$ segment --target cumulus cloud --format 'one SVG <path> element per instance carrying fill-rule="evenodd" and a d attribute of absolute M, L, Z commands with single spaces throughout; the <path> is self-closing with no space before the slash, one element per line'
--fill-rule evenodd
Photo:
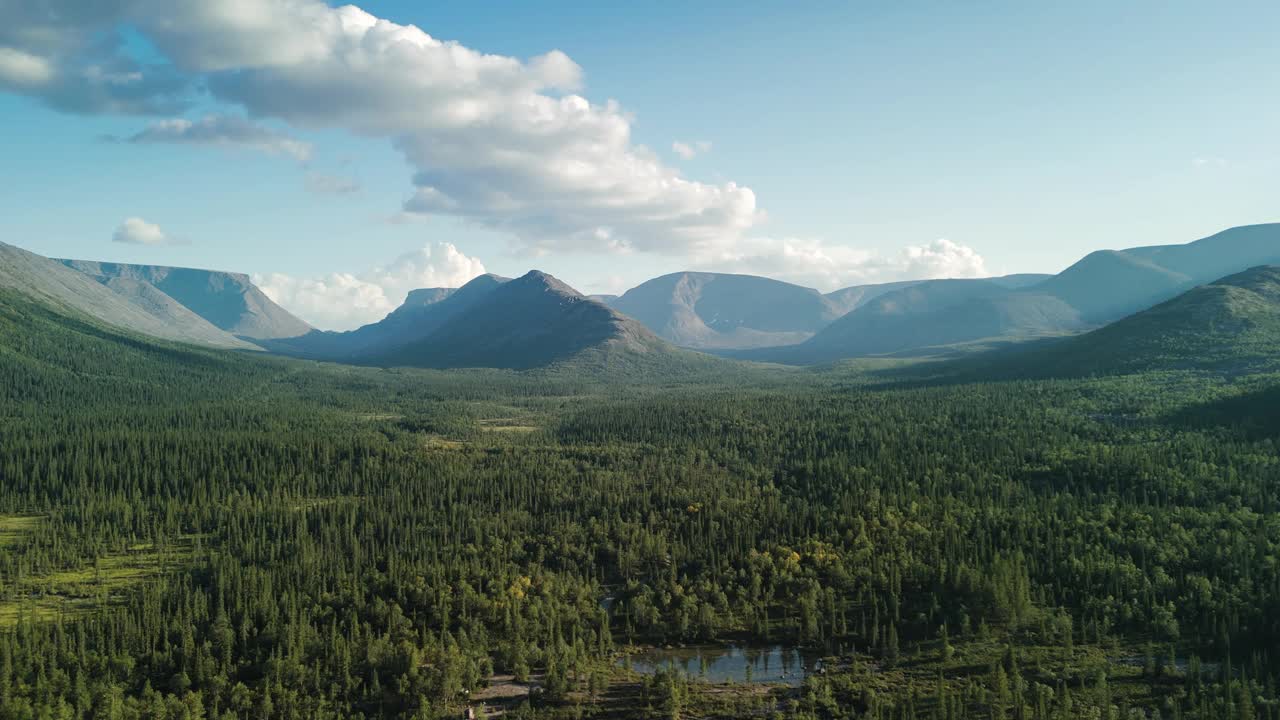
<path fill-rule="evenodd" d="M 712 144 L 708 141 L 698 141 L 691 143 L 677 141 L 672 143 L 672 150 L 678 155 L 684 159 L 692 159 L 698 155 L 707 153 L 711 150 Z"/>
<path fill-rule="evenodd" d="M 172 237 L 163 231 L 157 224 L 151 223 L 137 217 L 131 217 L 124 220 L 121 225 L 117 227 L 112 236 L 112 241 L 117 243 L 152 246 L 177 245 L 186 243 L 183 241 Z"/>
<path fill-rule="evenodd" d="M 147 144 L 156 143 L 189 144 L 244 148 L 272 155 L 286 156 L 305 163 L 312 155 L 312 146 L 285 133 L 250 121 L 243 117 L 233 115 L 211 114 L 194 121 L 183 118 L 166 119 L 154 122 L 143 130 L 127 138 L 127 142 Z"/>
<path fill-rule="evenodd" d="M 31 96 L 56 109 L 72 113 L 171 114 L 185 107 L 191 80 L 168 62 L 142 62 L 128 53 L 119 26 L 133 0 L 36 0 L 0 0 L 0 89 Z"/>
<path fill-rule="evenodd" d="M 750 238 L 723 252 L 699 258 L 695 264 L 708 270 L 764 275 L 827 291 L 853 285 L 919 279 L 984 277 L 989 275 L 984 259 L 973 248 L 945 239 L 939 239 L 925 245 L 909 246 L 891 255 L 810 239 L 784 238 Z"/>
<path fill-rule="evenodd" d="M 56 107 L 84 112 L 163 113 L 189 99 L 189 87 L 206 87 L 216 100 L 244 108 L 252 118 L 275 118 L 303 128 L 335 128 L 392 141 L 416 172 L 404 212 L 454 216 L 509 234 L 525 251 L 678 252 L 725 247 L 758 220 L 754 192 L 731 182 L 705 183 L 688 179 L 631 138 L 632 118 L 614 101 L 593 103 L 580 94 L 584 71 L 564 53 L 554 50 L 527 60 L 484 53 L 372 15 L 355 6 L 331 7 L 319 0 L 103 0 L 93 3 L 71 0 L 0 0 L 1 83 L 10 90 L 38 96 Z M 161 53 L 163 64 L 147 66 L 128 54 L 119 27 L 139 32 Z M 164 137 L 216 136 L 212 129 L 171 125 L 152 132 Z"/>
<path fill-rule="evenodd" d="M 401 304 L 410 290 L 432 287 L 458 287 L 486 271 L 478 259 L 468 256 L 449 243 L 437 243 L 400 256 L 387 265 L 373 268 L 363 273 L 335 273 L 315 278 L 298 278 L 287 274 L 275 273 L 254 276 L 253 280 L 272 300 L 316 326 L 327 329 L 347 330 L 380 320 Z"/>

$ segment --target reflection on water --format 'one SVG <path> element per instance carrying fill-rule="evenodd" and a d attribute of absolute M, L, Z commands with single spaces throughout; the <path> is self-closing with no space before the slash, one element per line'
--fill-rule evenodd
<path fill-rule="evenodd" d="M 753 647 L 731 645 L 727 646 L 706 646 L 666 649 L 655 648 L 624 657 L 619 662 L 623 666 L 644 674 L 652 674 L 662 669 L 679 671 L 692 679 L 713 683 L 801 684 L 806 676 L 821 667 L 821 662 L 816 655 L 808 654 L 794 648 L 781 646 Z"/>

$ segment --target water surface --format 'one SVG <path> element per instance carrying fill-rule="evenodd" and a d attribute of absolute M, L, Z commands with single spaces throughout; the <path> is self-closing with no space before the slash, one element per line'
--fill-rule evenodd
<path fill-rule="evenodd" d="M 653 674 L 660 670 L 677 670 L 692 679 L 712 683 L 747 683 L 800 685 L 808 674 L 822 666 L 818 655 L 781 645 L 754 647 L 733 645 L 675 648 L 652 648 L 622 658 L 618 664 L 644 674 Z"/>

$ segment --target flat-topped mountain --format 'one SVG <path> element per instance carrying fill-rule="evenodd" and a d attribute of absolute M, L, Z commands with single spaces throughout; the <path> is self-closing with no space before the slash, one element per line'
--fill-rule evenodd
<path fill-rule="evenodd" d="M 154 337 L 214 347 L 241 349 L 257 349 L 253 345 L 212 324 L 154 285 L 138 278 L 91 276 L 66 266 L 59 262 L 0 242 L 0 286 L 62 310 L 80 314 L 115 327 Z"/>
<path fill-rule="evenodd" d="M 60 260 L 63 264 L 88 275 L 105 281 L 116 280 L 143 282 L 158 289 L 213 325 L 237 337 L 260 340 L 296 337 L 312 331 L 310 326 L 275 303 L 253 284 L 247 275 L 237 273 L 148 265 L 138 265 L 77 260 Z"/>

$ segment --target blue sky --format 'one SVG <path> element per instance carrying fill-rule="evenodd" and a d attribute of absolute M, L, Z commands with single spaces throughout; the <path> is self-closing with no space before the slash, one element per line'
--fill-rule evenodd
<path fill-rule="evenodd" d="M 477 268 L 512 276 L 538 266 L 589 292 L 624 289 L 656 274 L 694 267 L 768 274 L 821 288 L 923 275 L 1056 271 L 1093 249 L 1189 241 L 1232 225 L 1280 220 L 1273 189 L 1280 185 L 1280 45 L 1273 41 L 1280 5 L 1236 2 L 1229 8 L 1189 3 L 773 3 L 367 2 L 367 13 L 485 54 L 515 58 L 531 76 L 560 78 L 559 64 L 544 72 L 531 59 L 559 49 L 579 68 L 580 81 L 536 90 L 550 99 L 580 94 L 611 135 L 620 117 L 630 135 L 610 152 L 567 155 L 593 175 L 619 181 L 626 197 L 651 185 L 625 173 L 632 160 L 648 158 L 697 186 L 607 214 L 609 203 L 580 203 L 569 188 L 548 197 L 540 170 L 521 164 L 516 179 L 467 161 L 468 153 L 488 151 L 489 122 L 461 133 L 361 116 L 349 110 L 350 87 L 302 88 L 294 75 L 269 75 L 266 97 L 230 78 L 238 70 L 295 61 L 243 49 L 268 37 L 286 46 L 299 23 L 290 17 L 216 18 L 186 1 L 119 0 L 119 15 L 64 28 L 71 40 L 55 48 L 0 31 L 0 200 L 5 241 L 50 255 L 250 271 L 319 324 L 344 327 L 376 316 L 413 282 L 450 280 Z M 102 106 L 66 111 L 68 93 L 103 91 L 58 79 L 84 74 L 87 40 L 120 32 L 124 57 L 173 65 L 192 82 L 182 108 Z M 121 142 L 175 116 L 197 122 L 211 115 L 249 120 L 256 130 L 309 145 L 306 162 L 260 142 Z M 163 229 L 164 245 L 111 242 L 126 217 Z M 507 213 L 502 202 L 472 197 L 493 187 L 531 207 L 546 201 L 546 217 Z M 159 13 L 175 13 L 193 35 L 171 38 L 147 24 Z M 525 152 L 539 136 L 510 139 L 501 120 L 491 129 L 499 150 Z M 654 207 L 687 209 L 693 204 L 698 220 L 652 221 Z M 423 64 L 405 82 L 435 73 L 430 82 L 450 86 L 449 69 Z M 563 158 L 542 146 L 520 162 L 556 166 Z M 381 113 L 417 112 L 421 98 L 379 104 Z M 424 187 L 469 200 L 411 202 Z M 8 29 L 41 22 L 40 17 L 0 18 Z M 417 155 L 393 143 L 405 131 L 416 139 Z M 750 188 L 757 213 L 741 208 L 740 188 Z M 467 262 L 446 261 L 440 243 L 450 243 Z M 494 89 L 479 83 L 466 97 L 486 99 Z M 204 37 L 218 40 L 203 56 L 192 49 Z M 15 76 L 38 61 L 55 71 Z M 688 159 L 672 148 L 678 141 L 695 151 Z M 597 224 L 614 234 L 592 241 Z"/>

